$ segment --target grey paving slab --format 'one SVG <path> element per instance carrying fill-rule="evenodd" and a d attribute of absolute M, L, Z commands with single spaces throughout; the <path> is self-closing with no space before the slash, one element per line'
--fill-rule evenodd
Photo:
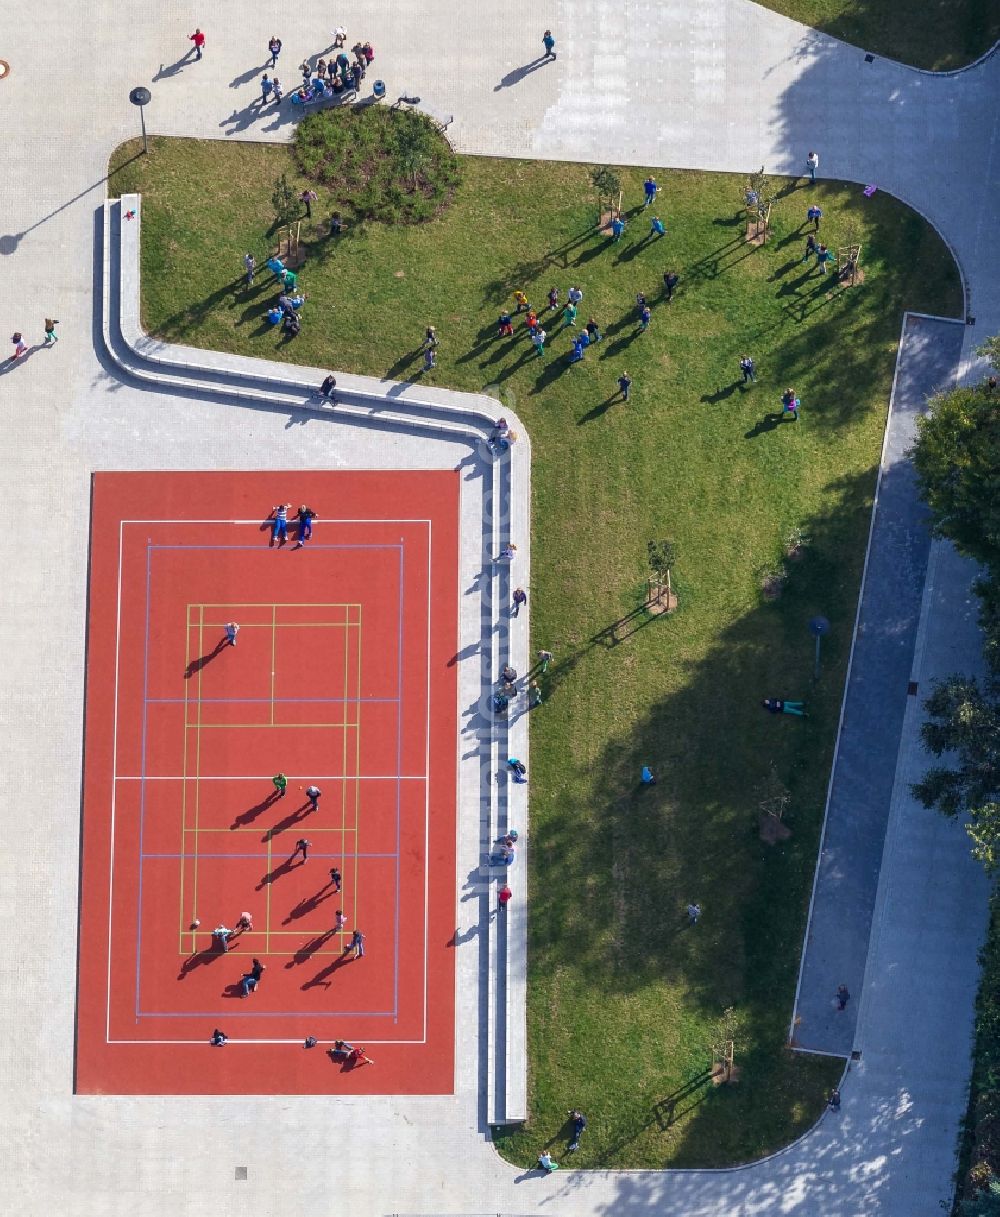
<path fill-rule="evenodd" d="M 955 382 L 964 336 L 963 325 L 908 315 L 902 337 L 879 478 L 862 591 L 798 989 L 792 1035 L 795 1043 L 804 1049 L 847 1056 L 854 1045 L 858 1003 L 864 973 L 893 785 L 895 756 L 909 693 L 930 538 L 908 453 L 916 436 L 916 419 L 925 409 L 929 396 Z M 853 997 L 841 1011 L 834 992 L 844 983 Z M 845 633 L 854 623 L 840 622 L 835 625 Z"/>

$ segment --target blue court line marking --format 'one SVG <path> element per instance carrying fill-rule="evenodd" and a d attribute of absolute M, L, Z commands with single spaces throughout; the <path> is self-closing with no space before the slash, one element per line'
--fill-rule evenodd
<path fill-rule="evenodd" d="M 397 858 L 397 854 L 391 852 L 377 853 L 353 853 L 343 854 L 338 851 L 333 853 L 321 853 L 310 847 L 309 857 L 328 859 L 347 858 Z M 259 859 L 266 858 L 266 849 L 263 845 L 259 853 L 207 853 L 198 849 L 197 855 L 198 859 Z M 143 856 L 143 860 L 158 859 L 186 860 L 195 858 L 195 853 L 148 853 Z M 189 833 L 196 830 L 186 829 Z"/>
<path fill-rule="evenodd" d="M 393 1011 L 344 1010 L 331 1010 L 309 1011 L 305 1010 L 289 1011 L 245 1012 L 240 1008 L 238 1017 L 259 1018 L 280 1017 L 284 1018 L 299 1017 L 310 1019 L 321 1017 L 391 1017 Z M 136 1018 L 201 1018 L 205 1017 L 220 1018 L 237 1013 L 231 1007 L 223 1011 L 181 1012 L 142 1012 Z M 144 1042 L 137 1040 L 129 1042 L 140 1043 Z M 385 1041 L 390 1044 L 396 1041 Z"/>
<path fill-rule="evenodd" d="M 398 550 L 400 575 L 397 680 L 397 698 L 383 700 L 397 704 L 397 775 L 388 779 L 396 781 L 396 853 L 370 856 L 395 857 L 396 897 L 394 915 L 394 1008 L 390 1011 L 326 1011 L 322 1016 L 357 1016 L 390 1017 L 398 1023 L 400 879 L 401 804 L 402 706 L 403 629 L 405 588 L 403 582 L 404 568 L 403 551 L 405 539 L 401 538 L 399 544 L 364 544 L 350 545 L 310 544 L 310 549 Z M 176 550 L 259 549 L 261 545 L 160 545 L 147 540 L 147 562 L 142 732 L 142 747 L 140 773 L 140 814 L 135 1007 L 135 1019 L 146 1017 L 222 1017 L 230 1011 L 194 1014 L 187 1012 L 166 1013 L 144 1012 L 139 1011 L 141 971 L 142 894 L 143 863 L 146 857 L 143 850 L 146 772 L 147 710 L 155 700 L 148 697 L 148 674 L 151 597 L 151 563 L 153 550 Z M 302 1011 L 252 1014 L 249 1017 L 297 1017 Z M 322 854 L 313 852 L 315 858 L 337 858 L 338 854 Z M 304 698 L 295 700 L 306 702 L 319 699 Z M 233 857 L 237 855 L 210 855 L 214 857 Z M 354 702 L 358 699 L 330 699 Z M 244 857 L 260 858 L 257 854 Z"/>
<path fill-rule="evenodd" d="M 397 686 L 397 760 L 396 801 L 396 846 L 394 928 L 394 974 L 393 1023 L 398 1021 L 399 984 L 399 925 L 401 892 L 400 887 L 401 806 L 401 783 L 399 779 L 402 763 L 402 684 L 404 639 L 403 632 L 405 591 L 403 538 L 401 538 L 399 548 L 399 622 Z"/>
<path fill-rule="evenodd" d="M 159 550 L 194 550 L 247 549 L 251 550 L 277 548 L 266 543 L 247 545 L 224 544 L 212 545 L 152 544 L 151 548 Z M 366 549 L 371 550 L 400 548 L 397 544 L 316 544 L 309 542 L 309 549 L 314 550 L 318 549 L 331 550 L 337 549 L 346 550 Z"/>
<path fill-rule="evenodd" d="M 398 698 L 378 697 L 358 698 L 308 697 L 298 698 L 199 698 L 200 704 L 238 704 L 269 703 L 294 704 L 333 703 L 381 703 L 394 704 L 398 702 Z M 170 698 L 152 697 L 145 700 L 150 704 L 183 704 L 186 698 Z"/>
<path fill-rule="evenodd" d="M 142 733 L 141 737 L 139 863 L 137 898 L 136 971 L 135 998 L 135 1013 L 138 1018 L 140 1003 L 142 924 L 144 816 L 146 784 L 145 779 L 147 751 L 147 708 L 145 699 L 148 692 L 149 644 L 151 588 L 151 548 L 147 541 L 146 599 L 144 651 Z"/>

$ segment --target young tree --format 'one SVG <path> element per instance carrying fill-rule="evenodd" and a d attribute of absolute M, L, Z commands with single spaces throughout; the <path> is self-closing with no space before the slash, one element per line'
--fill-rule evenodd
<path fill-rule="evenodd" d="M 676 607 L 677 599 L 671 588 L 671 570 L 675 561 L 675 546 L 671 540 L 666 539 L 659 541 L 649 541 L 647 545 L 648 562 L 652 575 L 647 601 L 647 608 L 654 613 L 671 612 Z"/>
<path fill-rule="evenodd" d="M 598 225 L 603 214 L 603 208 L 604 200 L 607 199 L 611 210 L 615 208 L 615 200 L 620 197 L 622 190 L 620 179 L 613 169 L 608 166 L 602 166 L 592 170 L 590 176 L 591 184 L 597 195 L 598 207 Z"/>
<path fill-rule="evenodd" d="M 779 777 L 773 762 L 767 775 L 757 787 L 755 792 L 758 800 L 758 806 L 763 813 L 780 821 L 783 817 L 791 798 L 790 792 Z"/>
<path fill-rule="evenodd" d="M 289 185 L 286 175 L 282 174 L 275 182 L 272 197 L 272 204 L 275 216 L 275 229 L 284 227 L 293 223 L 299 217 L 300 205 L 293 188 Z"/>
<path fill-rule="evenodd" d="M 396 135 L 396 152 L 400 165 L 405 173 L 410 177 L 413 191 L 417 189 L 417 178 L 420 171 L 427 162 L 429 154 L 427 144 L 426 133 L 418 121 L 404 121 L 398 128 Z M 401 116 L 408 119 L 412 116 Z"/>
<path fill-rule="evenodd" d="M 750 175 L 743 188 L 742 195 L 744 205 L 751 218 L 756 233 L 760 238 L 762 243 L 766 243 L 767 231 L 771 209 L 777 198 L 774 188 L 761 165 L 761 169 Z"/>

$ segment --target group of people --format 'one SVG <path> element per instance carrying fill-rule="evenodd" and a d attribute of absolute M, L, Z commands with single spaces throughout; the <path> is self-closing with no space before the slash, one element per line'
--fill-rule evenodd
<path fill-rule="evenodd" d="M 270 544 L 284 545 L 287 541 L 288 513 L 291 503 L 274 505 L 268 517 L 271 522 Z M 297 526 L 296 549 L 303 546 L 312 538 L 313 524 L 318 515 L 308 504 L 301 504 L 296 513 Z"/>
<path fill-rule="evenodd" d="M 292 104 L 305 105 L 348 93 L 358 93 L 368 68 L 374 60 L 375 53 L 370 41 L 356 43 L 351 49 L 354 57 L 352 61 L 344 49 L 346 42 L 346 33 L 341 26 L 334 33 L 334 42 L 331 51 L 340 51 L 327 60 L 321 54 L 314 67 L 309 59 L 304 60 L 299 69 L 302 76 L 301 85 L 293 91 L 290 97 Z M 265 71 L 260 82 L 262 106 L 269 103 L 280 104 L 285 94 L 277 76 L 270 76 Z M 282 48 L 282 40 L 273 34 L 268 43 L 271 71 L 275 70 Z"/>

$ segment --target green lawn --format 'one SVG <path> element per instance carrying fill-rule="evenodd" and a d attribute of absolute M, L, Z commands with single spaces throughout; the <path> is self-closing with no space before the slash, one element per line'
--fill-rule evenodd
<path fill-rule="evenodd" d="M 956 69 L 974 61 L 992 47 L 1000 37 L 1000 0 L 759 0 L 764 6 L 870 52 L 917 67 L 942 71 Z"/>
<path fill-rule="evenodd" d="M 432 383 L 471 390 L 497 384 L 533 439 L 532 643 L 555 651 L 543 706 L 532 714 L 530 870 L 514 874 L 515 898 L 530 897 L 530 1126 L 499 1141 L 505 1155 L 525 1164 L 559 1131 L 570 1105 L 584 1108 L 591 1122 L 575 1166 L 688 1166 L 742 1162 L 782 1145 L 814 1120 L 840 1065 L 784 1049 L 902 308 L 955 315 L 961 306 L 958 276 L 943 245 L 913 212 L 881 193 L 866 201 L 857 186 L 789 187 L 774 212 L 774 239 L 762 250 L 744 245 L 733 176 L 659 171 L 668 237 L 643 245 L 647 222 L 637 213 L 617 247 L 596 234 L 586 166 L 470 159 L 450 210 L 421 227 L 357 227 L 338 243 L 316 239 L 300 280 L 308 296 L 300 338 L 285 344 L 260 321 L 274 286 L 266 273 L 249 294 L 238 283 L 244 250 L 265 254 L 272 181 L 294 165 L 285 147 L 155 140 L 152 153 L 111 174 L 110 191 L 143 191 L 144 316 L 148 328 L 176 341 L 378 375 L 416 376 L 423 328 L 435 323 L 443 342 Z M 513 340 L 495 340 L 495 318 L 516 286 L 540 304 L 550 283 L 565 291 L 575 281 L 586 292 L 580 320 L 594 314 L 607 335 L 581 365 L 566 366 L 567 336 L 555 336 L 543 361 L 534 357 L 521 326 Z M 840 293 L 799 264 L 804 236 L 796 229 L 811 198 L 824 208 L 823 234 L 834 249 L 852 227 L 863 235 L 865 284 Z M 649 538 L 675 540 L 680 608 L 671 618 L 627 617 L 643 596 Z M 758 839 L 754 790 L 772 763 L 792 793 L 789 842 L 769 848 Z M 714 1025 L 727 1005 L 742 1017 L 739 1086 L 714 1090 L 704 1080 Z M 786 536 L 799 525 L 809 539 L 777 602 L 763 600 L 760 581 L 781 564 Z M 655 294 L 668 265 L 682 275 L 673 304 L 655 303 L 650 331 L 639 336 L 632 321 L 635 291 Z M 819 611 L 832 620 L 819 687 L 810 687 L 812 645 L 805 622 Z M 774 720 L 757 703 L 766 694 L 809 697 L 811 718 Z M 793 383 L 804 405 L 799 423 L 775 423 L 779 392 Z M 746 393 L 734 385 L 741 352 L 756 356 L 760 381 Z M 635 381 L 631 404 L 608 403 L 626 366 Z M 645 170 L 622 170 L 627 202 L 638 202 Z M 690 899 L 702 902 L 702 923 L 688 930 L 683 910 Z M 656 767 L 658 785 L 637 789 L 643 763 Z M 333 209 L 328 196 L 313 209 L 324 217 Z"/>

